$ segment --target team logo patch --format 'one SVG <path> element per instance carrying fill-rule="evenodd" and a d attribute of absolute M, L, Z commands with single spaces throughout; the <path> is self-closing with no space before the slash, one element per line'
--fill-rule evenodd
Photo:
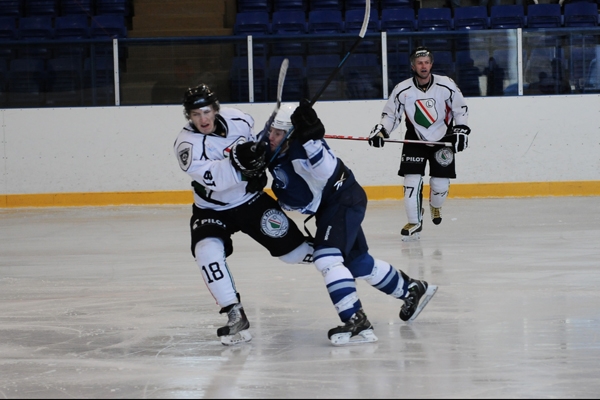
<path fill-rule="evenodd" d="M 193 145 L 188 142 L 183 142 L 178 145 L 177 150 L 177 156 L 181 170 L 187 171 L 191 164 L 192 151 Z"/>
<path fill-rule="evenodd" d="M 415 112 L 414 119 L 416 123 L 428 129 L 438 118 L 437 109 L 436 111 L 435 104 L 436 104 L 435 99 L 429 98 L 431 99 L 423 99 L 415 101 Z"/>
<path fill-rule="evenodd" d="M 271 209 L 266 211 L 263 215 L 261 219 L 261 231 L 266 235 L 270 237 L 277 238 L 283 237 L 287 234 L 289 227 L 288 219 L 284 213 L 275 209 Z"/>
<path fill-rule="evenodd" d="M 435 154 L 435 158 L 436 160 L 441 166 L 446 167 L 451 164 L 454 158 L 454 153 L 449 148 L 445 147 L 436 152 Z"/>

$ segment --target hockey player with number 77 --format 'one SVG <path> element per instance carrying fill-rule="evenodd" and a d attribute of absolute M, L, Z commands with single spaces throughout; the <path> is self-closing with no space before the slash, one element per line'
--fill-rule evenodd
<path fill-rule="evenodd" d="M 422 192 L 426 163 L 429 162 L 430 176 L 430 191 L 429 202 L 432 221 L 436 226 L 442 222 L 442 206 L 449 192 L 450 180 L 456 178 L 455 154 L 467 148 L 470 129 L 467 125 L 468 121 L 468 107 L 460 90 L 451 78 L 431 73 L 434 62 L 434 55 L 426 47 L 418 47 L 409 58 L 414 76 L 399 83 L 395 86 L 383 109 L 380 122 L 372 129 L 369 138 L 369 145 L 376 147 L 383 147 L 390 133 L 398 127 L 404 113 L 406 118 L 406 140 L 440 142 L 440 145 L 420 143 L 407 143 L 403 144 L 399 175 L 404 177 L 404 204 L 408 222 L 400 231 L 404 241 L 419 239 L 423 221 Z M 443 146 L 449 142 L 453 147 Z"/>
<path fill-rule="evenodd" d="M 358 295 L 355 279 L 361 279 L 385 294 L 404 301 L 399 314 L 402 321 L 411 321 L 416 318 L 438 288 L 434 285 L 430 285 L 425 281 L 411 278 L 385 261 L 373 258 L 369 253 L 366 238 L 361 226 L 367 207 L 367 197 L 365 191 L 356 180 L 353 173 L 332 151 L 324 139 L 325 129 L 309 101 L 302 101 L 297 108 L 290 104 L 283 104 L 276 115 L 268 136 L 270 150 L 268 167 L 273 177 L 272 189 L 282 209 L 315 216 L 316 232 L 314 240 L 314 264 L 323 277 L 331 300 L 343 324 L 328 331 L 328 337 L 333 345 L 341 345 L 373 342 L 377 340 Z M 240 147 L 249 147 L 250 143 L 242 143 Z M 286 140 L 289 131 L 291 140 Z"/>

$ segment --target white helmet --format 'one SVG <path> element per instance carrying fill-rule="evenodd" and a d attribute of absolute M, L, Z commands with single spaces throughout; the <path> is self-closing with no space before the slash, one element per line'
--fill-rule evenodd
<path fill-rule="evenodd" d="M 291 116 L 296 108 L 294 105 L 288 103 L 286 104 L 282 104 L 274 119 L 273 123 L 271 125 L 272 128 L 283 130 L 287 132 L 292 128 Z"/>

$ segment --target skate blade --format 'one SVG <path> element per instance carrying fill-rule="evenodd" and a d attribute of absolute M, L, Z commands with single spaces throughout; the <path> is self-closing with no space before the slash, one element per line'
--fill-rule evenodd
<path fill-rule="evenodd" d="M 226 346 L 230 346 L 242 343 L 251 341 L 252 337 L 249 331 L 247 330 L 243 330 L 234 335 L 229 335 L 221 336 L 221 343 Z"/>
<path fill-rule="evenodd" d="M 417 318 L 417 317 L 428 303 L 437 291 L 438 288 L 437 285 L 429 285 L 425 294 L 420 300 L 419 304 L 415 312 L 412 316 L 407 322 L 410 322 Z"/>
<path fill-rule="evenodd" d="M 368 329 L 361 332 L 357 335 L 353 336 L 349 332 L 345 333 L 341 333 L 332 335 L 330 339 L 331 343 L 335 346 L 341 346 L 358 344 L 376 342 L 378 339 L 374 333 L 372 329 Z"/>
<path fill-rule="evenodd" d="M 417 241 L 420 239 L 420 235 L 418 232 L 408 236 L 402 236 L 402 241 L 405 242 L 412 242 Z"/>

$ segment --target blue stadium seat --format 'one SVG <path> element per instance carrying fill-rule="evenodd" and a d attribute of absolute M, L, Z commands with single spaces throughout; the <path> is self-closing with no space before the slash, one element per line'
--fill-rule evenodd
<path fill-rule="evenodd" d="M 489 28 L 489 19 L 486 6 L 468 6 L 466 7 L 459 7 L 454 10 L 454 29 L 459 30 L 481 30 Z"/>
<path fill-rule="evenodd" d="M 347 60 L 343 67 L 343 74 L 346 85 L 346 95 L 348 99 L 378 99 L 382 97 L 381 64 L 378 59 L 378 55 L 370 53 L 353 53 Z"/>
<path fill-rule="evenodd" d="M 233 29 L 234 35 L 241 36 L 252 36 L 252 37 L 269 35 L 271 31 L 270 17 L 268 12 L 256 11 L 251 12 L 239 12 L 236 14 L 236 18 Z M 253 55 L 267 56 L 267 46 L 263 43 L 258 43 L 253 41 Z M 236 55 L 242 56 L 247 55 L 247 46 L 245 42 L 236 46 Z"/>
<path fill-rule="evenodd" d="M 343 11 L 343 1 L 335 0 L 309 0 L 309 11 L 320 10 L 334 10 Z"/>
<path fill-rule="evenodd" d="M 366 5 L 365 0 L 343 0 L 344 6 L 344 10 L 346 11 L 356 9 L 364 10 Z M 379 13 L 378 8 L 378 0 L 369 0 L 371 3 L 371 11 L 375 10 L 378 14 Z"/>
<path fill-rule="evenodd" d="M 24 9 L 24 2 L 20 0 L 0 0 L 0 17 L 12 17 L 19 18 L 25 16 Z"/>
<path fill-rule="evenodd" d="M 317 55 L 308 55 L 306 59 L 306 73 L 308 85 L 309 98 L 312 98 L 322 87 L 333 71 L 340 63 L 341 57 L 336 54 L 321 54 Z M 340 74 L 333 78 L 333 79 L 320 97 L 321 100 L 338 100 L 343 98 L 342 81 Z"/>
<path fill-rule="evenodd" d="M 237 102 L 245 103 L 249 102 L 249 94 L 248 61 L 247 57 L 237 56 L 233 58 L 229 76 L 231 97 L 232 101 Z M 259 57 L 255 56 L 253 59 L 254 102 L 260 102 L 267 101 L 267 65 L 265 57 Z"/>
<path fill-rule="evenodd" d="M 17 54 L 15 49 L 11 46 L 3 46 L 2 43 L 4 41 L 12 41 L 18 39 L 17 18 L 13 17 L 0 17 L 0 59 L 4 62 L 11 59 L 16 58 Z"/>
<path fill-rule="evenodd" d="M 114 14 L 119 15 L 125 17 L 131 16 L 131 9 L 130 0 L 95 0 L 95 15 Z"/>
<path fill-rule="evenodd" d="M 90 39 L 114 39 L 127 38 L 128 32 L 124 16 L 117 14 L 106 14 L 104 15 L 96 15 L 91 18 L 90 33 Z M 113 48 L 113 43 L 106 41 L 108 42 L 94 44 L 94 52 L 97 57 L 110 57 L 112 60 Z M 127 45 L 119 44 L 119 59 L 123 59 L 127 58 Z"/>
<path fill-rule="evenodd" d="M 59 11 L 59 5 L 58 0 L 25 0 L 25 16 L 47 16 L 54 17 L 58 15 Z"/>
<path fill-rule="evenodd" d="M 539 29 L 552 28 L 560 28 L 562 25 L 562 15 L 561 6 L 557 3 L 542 3 L 538 4 L 533 4 L 528 6 L 526 20 L 527 28 Z M 533 48 L 541 46 L 542 47 L 560 45 L 560 37 L 556 34 L 542 34 L 538 35 L 531 35 L 525 38 L 528 46 Z"/>
<path fill-rule="evenodd" d="M 361 30 L 364 18 L 364 7 L 361 9 L 354 9 L 346 10 L 344 17 L 344 29 L 346 33 L 354 33 L 358 34 Z M 380 53 L 380 40 L 372 40 L 365 37 L 360 42 L 355 51 L 358 53 Z M 366 34 L 379 33 L 379 14 L 376 8 L 371 8 L 369 18 Z M 348 51 L 355 41 L 354 37 L 351 41 L 346 42 L 345 50 Z"/>
<path fill-rule="evenodd" d="M 73 14 L 61 16 L 55 18 L 55 40 L 76 41 L 90 38 L 90 28 L 88 25 L 88 17 L 83 14 Z M 87 49 L 89 45 L 85 44 L 79 44 L 77 42 L 66 45 L 58 46 L 55 51 L 55 56 L 64 55 L 77 55 L 83 58 L 88 54 Z"/>
<path fill-rule="evenodd" d="M 577 2 L 573 3 L 568 3 L 564 5 L 564 27 L 594 27 L 599 25 L 598 7 L 595 3 L 581 2 Z"/>
<path fill-rule="evenodd" d="M 454 15 L 453 22 L 455 30 L 460 31 L 484 30 L 489 28 L 489 20 L 486 6 L 467 6 L 454 9 Z M 474 48 L 487 48 L 488 44 L 488 38 L 476 35 L 462 35 L 457 37 L 456 42 L 456 46 L 459 50 Z"/>
<path fill-rule="evenodd" d="M 265 12 L 270 13 L 272 10 L 272 0 L 237 0 L 237 13 L 244 12 Z"/>
<path fill-rule="evenodd" d="M 388 9 L 392 9 L 409 8 L 413 10 L 414 12 L 414 1 L 412 0 L 380 0 L 380 4 L 381 12 Z"/>
<path fill-rule="evenodd" d="M 526 24 L 524 9 L 522 5 L 499 5 L 491 7 L 490 16 L 490 29 L 509 29 L 524 28 Z"/>
<path fill-rule="evenodd" d="M 296 55 L 297 56 L 288 56 L 289 63 L 282 94 L 282 98 L 284 102 L 299 102 L 300 99 L 308 97 L 307 91 L 306 72 L 304 57 Z M 280 69 L 284 56 L 273 56 L 269 58 L 268 73 L 268 101 L 276 101 L 277 97 L 277 89 Z"/>
<path fill-rule="evenodd" d="M 301 11 L 306 12 L 308 8 L 307 4 L 308 0 L 273 0 L 273 12 L 282 11 Z"/>
<path fill-rule="evenodd" d="M 17 18 L 11 17 L 0 17 L 0 40 L 18 40 Z"/>
<path fill-rule="evenodd" d="M 60 15 L 67 15 L 82 14 L 88 16 L 94 15 L 94 9 L 95 9 L 93 0 L 60 0 Z"/>
<path fill-rule="evenodd" d="M 526 25 L 524 10 L 523 6 L 519 5 L 499 5 L 491 7 L 490 16 L 490 29 L 511 29 L 524 28 Z M 516 45 L 516 35 L 512 35 L 512 33 L 507 31 L 506 35 L 493 35 L 491 42 L 495 48 L 502 48 Z"/>
<path fill-rule="evenodd" d="M 382 9 L 380 21 L 380 32 L 388 32 L 388 51 L 406 51 L 410 48 L 411 38 L 407 37 L 393 37 L 393 33 L 402 32 L 411 32 L 416 30 L 416 23 L 414 10 L 411 8 L 391 8 L 387 9 Z"/>
<path fill-rule="evenodd" d="M 275 11 L 272 13 L 271 32 L 274 36 L 297 35 L 307 35 L 307 29 L 306 16 L 303 10 L 287 10 L 285 11 Z M 306 51 L 306 42 L 298 41 L 286 41 L 284 42 L 274 42 L 271 48 L 271 53 L 275 55 L 304 55 Z"/>
<path fill-rule="evenodd" d="M 307 28 L 309 35 L 327 35 L 344 33 L 344 22 L 342 16 L 342 12 L 338 10 L 315 10 L 309 12 Z M 308 54 L 338 54 L 342 52 L 343 48 L 341 45 L 343 41 L 316 39 L 310 41 L 308 48 Z"/>
<path fill-rule="evenodd" d="M 380 31 L 393 32 L 409 32 L 413 31 L 417 28 L 414 10 L 407 8 L 398 8 L 396 9 L 385 9 L 381 11 L 380 26 Z"/>
<path fill-rule="evenodd" d="M 437 32 L 442 33 L 453 29 L 451 12 L 450 8 L 442 7 L 444 8 L 422 8 L 418 11 L 417 24 L 418 31 L 429 32 Z M 425 36 L 422 40 L 422 44 L 432 50 L 445 50 L 451 46 L 452 40 L 446 37 L 443 35 Z"/>
<path fill-rule="evenodd" d="M 76 58 L 63 57 L 48 60 L 47 65 L 47 74 L 48 72 L 46 91 L 46 104 L 50 106 L 79 106 L 83 105 L 83 66 L 81 60 Z"/>
<path fill-rule="evenodd" d="M 128 34 L 125 18 L 121 15 L 115 14 L 106 14 L 102 15 L 92 16 L 90 30 L 90 37 L 94 39 L 103 38 L 126 38 Z"/>
<path fill-rule="evenodd" d="M 10 61 L 8 85 L 8 102 L 11 107 L 39 107 L 45 105 L 45 61 L 42 59 L 35 59 L 31 58 L 23 59 L 18 58 Z"/>
<path fill-rule="evenodd" d="M 557 3 L 542 3 L 540 4 L 533 4 L 528 6 L 527 11 L 527 28 L 557 28 L 562 26 L 562 19 L 561 6 Z"/>
<path fill-rule="evenodd" d="M 33 17 L 24 17 L 19 19 L 19 40 L 24 41 L 32 40 L 39 41 L 51 41 L 54 37 L 54 30 L 51 16 L 35 16 Z M 50 58 L 52 50 L 51 47 L 41 44 L 33 44 L 20 48 L 18 52 L 18 58 L 25 58 L 32 57 L 39 58 Z"/>
<path fill-rule="evenodd" d="M 71 40 L 76 39 L 88 39 L 90 36 L 90 28 L 88 24 L 88 18 L 82 14 L 74 14 L 72 15 L 60 16 L 55 18 L 55 39 L 67 39 Z"/>

